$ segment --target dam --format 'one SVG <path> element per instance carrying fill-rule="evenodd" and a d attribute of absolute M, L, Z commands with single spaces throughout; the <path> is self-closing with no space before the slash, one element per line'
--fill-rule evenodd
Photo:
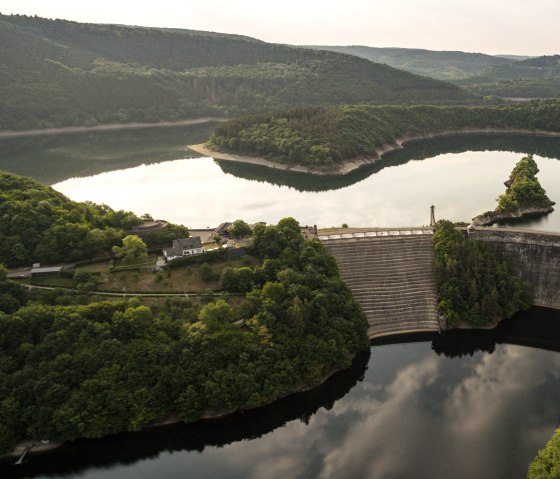
<path fill-rule="evenodd" d="M 328 250 L 336 259 L 341 276 L 350 289 L 366 315 L 369 324 L 368 335 L 369 339 L 405 333 L 436 332 L 440 330 L 437 309 L 436 283 L 434 273 L 434 252 L 432 240 L 433 228 L 357 229 L 353 228 L 319 232 L 319 238 Z"/>
<path fill-rule="evenodd" d="M 410 227 L 406 228 L 341 228 L 319 229 L 318 236 L 330 253 L 335 257 L 341 276 L 350 289 L 366 315 L 369 324 L 368 335 L 369 339 L 407 333 L 420 333 L 440 331 L 441 326 L 437 308 L 437 292 L 434 268 L 433 227 Z M 533 293 L 533 305 L 560 310 L 560 233 L 511 228 L 459 228 L 469 239 L 494 243 L 498 255 L 508 260 Z"/>

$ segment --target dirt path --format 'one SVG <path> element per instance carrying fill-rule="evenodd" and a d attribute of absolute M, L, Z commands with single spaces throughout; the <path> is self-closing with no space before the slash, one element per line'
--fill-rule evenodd
<path fill-rule="evenodd" d="M 76 126 L 56 128 L 51 128 L 17 131 L 0 131 L 0 138 L 10 138 L 30 136 L 49 135 L 69 133 L 94 132 L 97 131 L 112 131 L 134 129 L 183 126 L 226 121 L 224 118 L 205 117 L 196 119 L 150 123 L 119 123 L 91 126 Z"/>

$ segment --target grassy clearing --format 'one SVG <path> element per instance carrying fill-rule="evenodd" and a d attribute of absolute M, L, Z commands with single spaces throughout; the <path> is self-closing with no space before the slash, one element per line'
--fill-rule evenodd
<path fill-rule="evenodd" d="M 126 292 L 203 292 L 207 290 L 221 290 L 220 280 L 206 282 L 201 279 L 199 271 L 201 266 L 197 264 L 175 269 L 158 272 L 153 272 L 150 267 L 145 266 L 133 271 L 118 271 L 111 273 L 108 270 L 97 275 L 98 287 L 99 291 Z M 218 263 L 210 264 L 210 268 L 219 275 L 225 266 L 238 267 L 246 265 L 253 266 L 259 263 L 257 259 L 247 256 L 240 259 Z"/>

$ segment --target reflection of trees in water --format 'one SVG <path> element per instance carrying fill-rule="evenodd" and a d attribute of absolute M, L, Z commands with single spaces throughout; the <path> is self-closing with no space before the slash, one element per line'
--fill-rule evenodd
<path fill-rule="evenodd" d="M 289 396 L 270 405 L 247 411 L 231 414 L 222 418 L 202 420 L 191 424 L 182 423 L 150 428 L 138 433 L 124 433 L 97 440 L 84 439 L 65 444 L 57 449 L 30 457 L 24 466 L 12 467 L 13 459 L 0 463 L 0 473 L 3 478 L 13 477 L 17 478 L 56 475 L 71 475 L 92 467 L 107 467 L 119 464 L 131 464 L 157 455 L 164 451 L 202 451 L 208 446 L 223 446 L 238 441 L 258 438 L 296 419 L 308 424 L 311 417 L 321 408 L 329 410 L 358 383 L 362 381 L 370 358 L 369 350 L 358 355 L 348 369 L 336 373 L 324 383 L 313 389 Z"/>
<path fill-rule="evenodd" d="M 557 137 L 493 134 L 459 135 L 445 136 L 424 140 L 409 141 L 404 148 L 385 154 L 380 162 L 364 166 L 343 176 L 323 176 L 273 169 L 262 166 L 228 161 L 215 160 L 224 173 L 246 179 L 294 188 L 299 191 L 326 191 L 344 188 L 359 182 L 387 167 L 401 165 L 413 160 L 421 160 L 447 153 L 461 153 L 469 151 L 510 151 L 521 154 L 533 153 L 540 156 L 560 159 L 560 142 Z"/>
<path fill-rule="evenodd" d="M 501 322 L 496 328 L 488 330 L 452 330 L 432 337 L 432 349 L 439 355 L 443 354 L 448 357 L 456 357 L 471 356 L 479 351 L 493 353 L 497 344 L 503 343 L 526 346 L 560 352 L 560 311 L 536 307 L 526 311 L 518 313 L 510 319 Z"/>
<path fill-rule="evenodd" d="M 208 123 L 195 125 L 110 131 L 98 131 L 0 139 L 0 168 L 24 176 L 29 176 L 45 184 L 53 184 L 74 177 L 88 176 L 124 168 L 130 168 L 140 165 L 175 160 L 199 155 L 193 152 L 185 151 L 185 145 L 206 141 L 215 127 L 217 123 Z"/>

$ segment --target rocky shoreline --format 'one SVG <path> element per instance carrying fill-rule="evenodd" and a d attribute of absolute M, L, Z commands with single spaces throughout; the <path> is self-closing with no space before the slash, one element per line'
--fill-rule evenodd
<path fill-rule="evenodd" d="M 517 220 L 528 217 L 535 217 L 545 215 L 555 210 L 551 204 L 550 206 L 546 207 L 522 208 L 513 212 L 501 213 L 493 211 L 489 211 L 473 218 L 472 222 L 474 226 L 490 226 L 498 222 L 512 220 Z"/>

